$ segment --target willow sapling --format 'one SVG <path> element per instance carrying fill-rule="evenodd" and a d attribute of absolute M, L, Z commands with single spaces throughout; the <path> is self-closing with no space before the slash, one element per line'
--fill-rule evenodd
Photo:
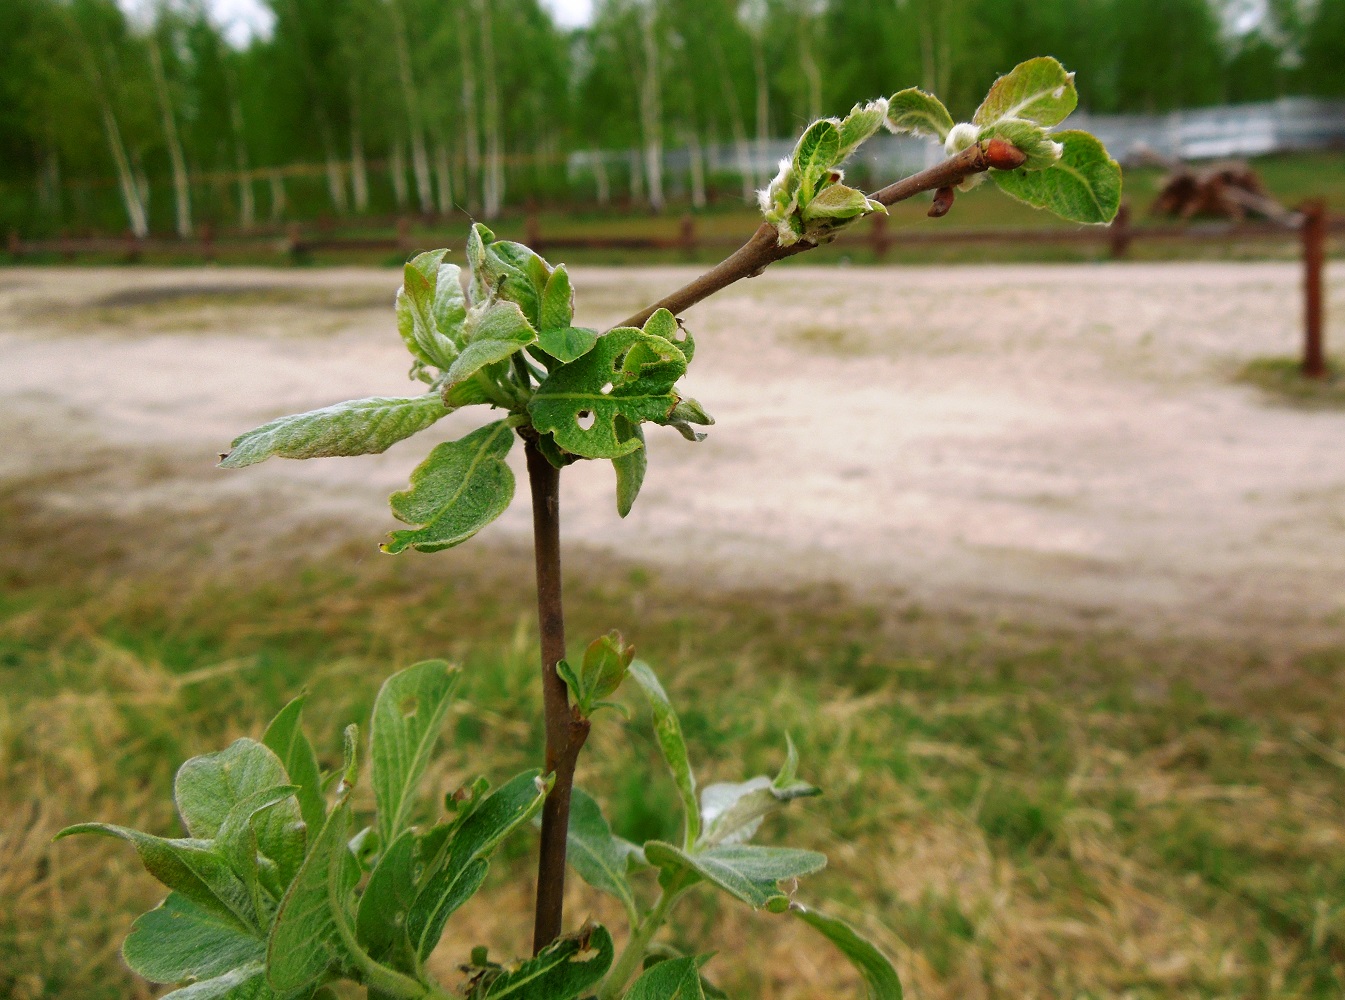
<path fill-rule="evenodd" d="M 572 663 L 567 657 L 561 589 L 559 482 L 561 470 L 580 459 L 612 462 L 619 514 L 631 512 L 646 472 L 646 424 L 668 426 L 695 442 L 713 419 L 678 387 L 695 355 L 695 342 L 676 316 L 695 303 L 775 262 L 827 243 L 852 222 L 923 192 L 935 192 L 930 214 L 938 218 L 987 177 L 1014 198 L 1079 222 L 1106 223 L 1120 205 L 1120 170 L 1096 139 L 1081 131 L 1052 131 L 1077 104 L 1073 78 L 1052 58 L 1028 60 L 997 80 L 970 122 L 956 123 L 936 97 L 912 88 L 811 124 L 760 197 L 764 223 L 740 249 L 700 277 L 607 332 L 575 326 L 570 276 L 529 249 L 476 224 L 467 239 L 465 272 L 437 249 L 406 264 L 395 315 L 421 395 L 360 399 L 273 421 L 237 437 L 220 465 L 235 469 L 275 457 L 299 459 L 379 453 L 461 408 L 482 405 L 499 416 L 457 440 L 436 445 L 389 504 L 404 528 L 391 532 L 382 550 L 432 552 L 459 546 L 496 519 L 514 499 L 515 479 L 506 459 L 516 439 L 522 441 L 532 501 L 546 745 L 542 767 L 513 776 L 494 789 L 481 777 L 434 804 L 423 799 L 420 784 L 460 678 L 459 669 L 436 659 L 405 668 L 384 682 L 372 710 L 367 745 L 375 814 L 357 818 L 351 795 L 360 776 L 358 731 L 346 728 L 342 766 L 325 774 L 301 725 L 302 698 L 287 704 L 259 741 L 247 739 L 184 763 L 175 780 L 175 800 L 188 836 L 170 839 L 97 822 L 63 830 L 125 838 L 171 894 L 136 922 L 122 949 L 128 965 L 152 982 L 180 984 L 172 1000 L 310 1000 L 342 980 L 361 984 L 375 1000 L 456 997 L 526 1000 L 661 1000 L 722 995 L 702 975 L 708 955 L 677 953 L 657 936 L 684 897 L 701 889 L 717 890 L 754 909 L 792 915 L 819 932 L 852 961 L 871 1000 L 899 998 L 902 986 L 890 961 L 851 927 L 796 899 L 796 882 L 826 865 L 817 851 L 753 843 L 766 815 L 821 790 L 798 776 L 798 755 L 787 737 L 779 773 L 699 788 L 676 711 L 654 672 L 616 632 L 594 639 Z M 575 766 L 595 718 L 629 679 L 642 694 L 680 802 L 680 838 L 636 844 L 614 833 L 596 798 L 574 786 Z M 426 967 L 452 915 L 481 887 L 497 845 L 541 816 L 533 956 L 501 964 L 480 947 L 464 957 L 462 981 L 446 988 Z M 938 139 L 948 155 L 938 164 L 869 195 L 844 184 L 843 162 L 881 128 Z M 620 950 L 608 929 L 591 923 L 564 935 L 562 906 L 567 862 L 589 885 L 620 900 L 628 925 Z"/>

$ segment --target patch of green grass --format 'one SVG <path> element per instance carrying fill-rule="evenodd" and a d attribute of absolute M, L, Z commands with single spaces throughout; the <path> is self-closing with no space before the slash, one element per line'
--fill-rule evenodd
<path fill-rule="evenodd" d="M 1308 378 L 1303 374 L 1301 358 L 1270 357 L 1251 360 L 1236 373 L 1236 381 L 1258 387 L 1274 402 L 1310 409 L 1334 409 L 1345 408 L 1345 365 L 1333 360 L 1328 362 L 1327 374 L 1321 378 Z"/>
<path fill-rule="evenodd" d="M 1261 653 L 1212 643 L 1146 642 L 1132 636 L 1047 633 L 1026 622 L 986 623 L 926 609 L 858 603 L 830 588 L 712 593 L 589 553 L 572 553 L 568 603 L 573 647 L 617 625 L 659 671 L 679 708 L 703 783 L 775 772 L 788 732 L 800 747 L 803 774 L 827 793 L 769 821 L 759 839 L 826 850 L 832 864 L 798 889 L 801 901 L 830 899 L 896 954 L 910 994 L 926 997 L 1027 996 L 1338 998 L 1345 989 L 1345 772 L 1333 756 L 1345 742 L 1345 648 L 1276 652 L 1277 683 L 1267 682 Z M 210 573 L 154 521 L 57 519 L 12 497 L 0 501 L 8 541 L 0 551 L 0 813 L 0 996 L 109 1000 L 137 994 L 115 951 L 131 917 L 161 895 L 124 849 L 97 841 L 49 843 L 61 825 L 91 817 L 172 832 L 171 776 L 182 759 L 259 731 L 285 700 L 307 689 L 306 719 L 325 764 L 338 762 L 340 726 L 365 718 L 380 681 L 391 669 L 434 655 L 464 663 L 464 684 L 427 782 L 442 794 L 483 773 L 498 782 L 541 756 L 528 553 L 477 546 L 434 557 L 367 560 L 364 541 L 293 561 Z M 782 922 L 699 895 L 679 911 L 675 936 L 690 946 L 697 930 L 713 922 L 724 948 L 710 970 L 736 996 L 854 995 L 829 952 Z M 637 696 L 623 692 L 634 718 L 602 717 L 580 764 L 579 783 L 604 800 L 617 832 L 636 839 L 670 835 L 676 800 Z M 482 897 L 461 912 L 435 962 L 446 972 L 478 941 L 503 954 L 526 949 L 532 843 L 526 835 L 509 845 Z M 576 886 L 571 915 L 613 917 L 602 898 Z M 129 561 L 152 540 L 163 558 L 149 568 Z"/>

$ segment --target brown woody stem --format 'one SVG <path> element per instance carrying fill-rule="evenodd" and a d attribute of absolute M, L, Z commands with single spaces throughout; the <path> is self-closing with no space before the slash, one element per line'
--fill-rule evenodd
<path fill-rule="evenodd" d="M 561 934 L 566 867 L 566 845 L 571 795 L 577 758 L 588 735 L 590 723 L 571 708 L 567 686 L 554 667 L 565 655 L 565 642 L 560 551 L 559 470 L 552 466 L 531 440 L 525 438 L 525 451 L 532 501 L 545 728 L 545 769 L 556 778 L 543 807 L 534 932 L 534 954 L 552 942 Z"/>
<path fill-rule="evenodd" d="M 743 245 L 729 257 L 691 282 L 654 304 L 622 321 L 619 326 L 640 327 L 657 309 L 664 308 L 676 315 L 740 279 L 756 276 L 772 263 L 813 249 L 819 244 L 803 241 L 787 246 L 779 245 L 776 230 L 768 223 L 763 223 Z M 1025 162 L 1026 156 L 1010 144 L 993 138 L 986 144 L 977 143 L 936 165 L 879 190 L 868 197 L 887 206 L 906 200 L 921 192 L 954 186 L 967 177 L 991 168 L 1012 169 Z"/>

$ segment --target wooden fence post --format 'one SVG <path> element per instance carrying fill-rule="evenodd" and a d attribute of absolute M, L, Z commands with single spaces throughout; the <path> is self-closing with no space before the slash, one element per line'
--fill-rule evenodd
<path fill-rule="evenodd" d="M 696 253 L 697 245 L 695 218 L 690 214 L 686 214 L 681 217 L 680 224 L 680 245 L 687 259 L 694 259 Z"/>
<path fill-rule="evenodd" d="M 882 260 L 885 256 L 889 243 L 887 232 L 887 216 L 882 213 L 873 213 L 870 234 L 872 249 L 876 260 Z"/>
<path fill-rule="evenodd" d="M 289 256 L 291 264 L 298 264 L 302 262 L 305 251 L 303 241 L 301 225 L 297 222 L 290 222 L 286 229 L 286 237 L 282 244 L 282 250 Z"/>
<path fill-rule="evenodd" d="M 16 261 L 20 260 L 23 254 L 23 247 L 18 230 L 10 230 L 7 243 L 8 250 L 13 259 Z"/>
<path fill-rule="evenodd" d="M 1327 375 L 1324 339 L 1323 275 L 1324 269 L 1326 228 L 1326 206 L 1323 200 L 1313 200 L 1302 205 L 1301 235 L 1304 271 L 1304 311 L 1305 333 L 1302 373 L 1306 378 L 1321 379 Z"/>
<path fill-rule="evenodd" d="M 535 204 L 530 200 L 526 210 L 525 228 L 526 232 L 525 238 L 526 244 L 537 252 L 541 254 L 542 240 L 540 225 Z"/>
<path fill-rule="evenodd" d="M 411 236 L 411 222 L 410 218 L 404 216 L 398 218 L 396 226 L 397 234 L 397 248 L 399 252 L 404 253 L 410 252 L 412 243 Z"/>
<path fill-rule="evenodd" d="M 1131 230 L 1131 217 L 1129 204 L 1124 202 L 1119 207 L 1116 215 L 1108 228 L 1110 255 L 1112 259 L 1121 259 L 1125 257 L 1133 237 Z"/>
<path fill-rule="evenodd" d="M 216 259 L 216 252 L 214 242 L 214 226 L 207 221 L 199 226 L 199 238 L 201 254 L 204 261 L 212 264 Z"/>

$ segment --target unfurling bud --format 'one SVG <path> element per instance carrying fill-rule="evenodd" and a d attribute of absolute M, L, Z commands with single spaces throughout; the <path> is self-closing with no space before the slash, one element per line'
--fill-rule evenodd
<path fill-rule="evenodd" d="M 927 213 L 929 218 L 942 218 L 948 213 L 954 202 L 956 192 L 954 187 L 945 186 L 937 189 L 932 203 Z"/>
<path fill-rule="evenodd" d="M 986 161 L 991 168 L 1002 170 L 1011 170 L 1022 166 L 1027 160 L 1027 155 L 1010 143 L 1000 138 L 991 138 L 986 147 Z"/>

